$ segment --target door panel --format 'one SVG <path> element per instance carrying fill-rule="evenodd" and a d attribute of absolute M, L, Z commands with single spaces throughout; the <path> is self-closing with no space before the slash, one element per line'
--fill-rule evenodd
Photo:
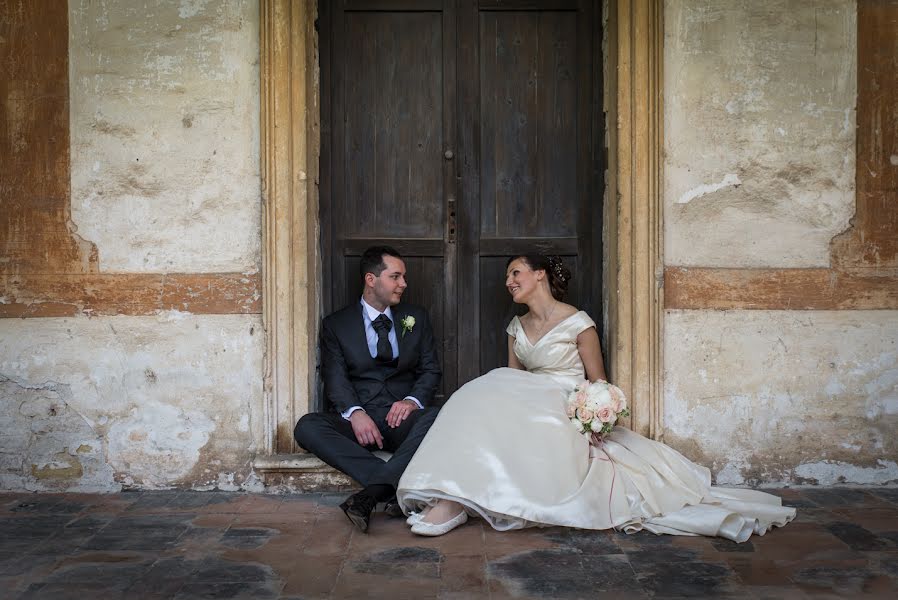
<path fill-rule="evenodd" d="M 346 159 L 342 195 L 345 210 L 341 233 L 348 237 L 377 238 L 381 237 L 442 238 L 444 197 L 442 165 L 442 106 L 443 84 L 441 12 L 344 12 L 347 40 L 351 40 L 352 53 L 346 48 L 343 113 L 342 151 Z"/>
<path fill-rule="evenodd" d="M 481 120 L 481 236 L 486 238 L 563 237 L 576 235 L 577 144 L 576 35 L 576 12 L 535 11 L 523 12 L 481 12 L 480 46 Z"/>

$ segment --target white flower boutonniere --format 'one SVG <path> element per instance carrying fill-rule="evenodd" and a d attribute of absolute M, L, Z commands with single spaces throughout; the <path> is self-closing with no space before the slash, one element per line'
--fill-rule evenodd
<path fill-rule="evenodd" d="M 411 332 L 416 323 L 415 317 L 409 315 L 402 318 L 400 322 L 402 327 L 402 338 L 407 332 Z"/>

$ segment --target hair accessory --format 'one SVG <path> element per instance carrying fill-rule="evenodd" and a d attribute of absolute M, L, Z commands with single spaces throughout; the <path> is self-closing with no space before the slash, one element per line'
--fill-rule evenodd
<path fill-rule="evenodd" d="M 555 277 L 563 283 L 566 279 L 563 272 L 563 264 L 561 258 L 557 256 L 550 256 L 547 257 L 549 265 Z"/>

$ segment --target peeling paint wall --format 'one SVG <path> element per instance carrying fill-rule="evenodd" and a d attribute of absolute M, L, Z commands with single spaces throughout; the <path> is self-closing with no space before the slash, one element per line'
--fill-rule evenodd
<path fill-rule="evenodd" d="M 171 311 L 155 317 L 121 317 L 54 319 L 0 319 L 0 427 L 4 440 L 0 452 L 0 489 L 107 491 L 126 487 L 158 488 L 171 486 L 233 489 L 247 483 L 252 455 L 261 450 L 262 424 L 252 416 L 261 414 L 262 330 L 258 315 L 195 316 Z"/>
<path fill-rule="evenodd" d="M 70 385 L 46 382 L 30 385 L 0 375 L 0 395 L 3 399 L 0 409 L 0 419 L 4 440 L 0 450 L 0 489 L 25 489 L 102 491 L 114 486 L 112 467 L 105 461 L 104 440 L 85 418 L 72 408 L 72 394 Z"/>
<path fill-rule="evenodd" d="M 23 123 L 38 132 L 34 140 L 65 141 L 65 147 L 19 144 L 21 162 L 35 172 L 21 186 L 0 186 L 19 220 L 3 230 L 5 247 L 15 249 L 14 261 L 0 260 L 0 304 L 33 303 L 52 318 L 0 318 L 0 489 L 102 491 L 136 488 L 259 489 L 250 461 L 265 449 L 262 390 L 264 341 L 258 293 L 261 246 L 261 192 L 259 166 L 259 4 L 256 0 L 212 1 L 201 0 L 132 2 L 80 0 L 38 7 L 13 0 L 0 14 L 0 26 L 17 70 L 16 88 L 33 95 L 16 100 L 15 106 L 33 108 L 11 113 L 10 133 Z M 51 27 L 50 38 L 68 40 L 68 99 L 48 101 L 31 79 L 62 90 L 58 80 L 40 79 L 42 49 L 26 42 L 42 27 Z M 60 250 L 70 235 L 90 250 L 88 268 Z M 39 218 L 52 207 L 62 224 L 51 231 Z M 70 318 L 55 318 L 54 307 L 72 305 L 88 307 L 55 314 L 77 314 Z M 53 53 L 55 68 L 65 64 L 65 50 Z M 9 291 L 20 288 L 22 297 L 12 298 Z M 107 310 L 90 309 L 98 300 Z M 41 11 L 53 14 L 53 20 L 42 19 Z"/>
<path fill-rule="evenodd" d="M 898 482 L 898 315 L 891 311 L 670 311 L 665 322 L 665 441 L 707 464 L 721 484 L 788 482 L 802 484 L 873 483 Z"/>
<path fill-rule="evenodd" d="M 665 105 L 664 262 L 667 267 L 719 268 L 718 284 L 730 269 L 755 269 L 832 268 L 832 240 L 847 229 L 856 209 L 857 5 L 843 0 L 733 3 L 725 0 L 668 0 L 665 5 Z M 667 309 L 664 322 L 664 441 L 709 466 L 720 484 L 898 484 L 898 312 L 892 310 L 834 310 L 830 311 Z M 704 290 L 710 307 L 719 301 L 717 288 Z M 793 305 L 802 306 L 799 289 Z M 871 270 L 854 274 L 878 276 Z M 850 291 L 863 298 L 863 288 Z"/>
<path fill-rule="evenodd" d="M 158 0 L 138 3 L 70 0 L 70 44 L 72 219 L 80 235 L 98 245 L 100 269 L 105 272 L 190 272 L 241 271 L 257 269 L 260 263 L 258 1 Z"/>
<path fill-rule="evenodd" d="M 664 73 L 665 133 L 665 264 L 740 267 L 808 267 L 829 265 L 829 240 L 847 227 L 854 210 L 856 66 L 856 11 L 853 1 L 760 0 L 744 3 L 727 0 L 670 0 L 665 5 Z"/>

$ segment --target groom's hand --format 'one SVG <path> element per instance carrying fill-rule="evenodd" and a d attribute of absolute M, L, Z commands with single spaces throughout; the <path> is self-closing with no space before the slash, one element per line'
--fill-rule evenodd
<path fill-rule="evenodd" d="M 417 410 L 418 408 L 417 404 L 411 400 L 405 399 L 393 403 L 391 408 L 386 417 L 387 424 L 392 428 L 398 427 L 409 415 L 413 410 Z"/>
<path fill-rule="evenodd" d="M 355 410 L 349 417 L 350 423 L 357 440 L 360 445 L 367 446 L 376 444 L 380 450 L 383 448 L 383 439 L 379 430 L 369 415 L 363 410 Z"/>

